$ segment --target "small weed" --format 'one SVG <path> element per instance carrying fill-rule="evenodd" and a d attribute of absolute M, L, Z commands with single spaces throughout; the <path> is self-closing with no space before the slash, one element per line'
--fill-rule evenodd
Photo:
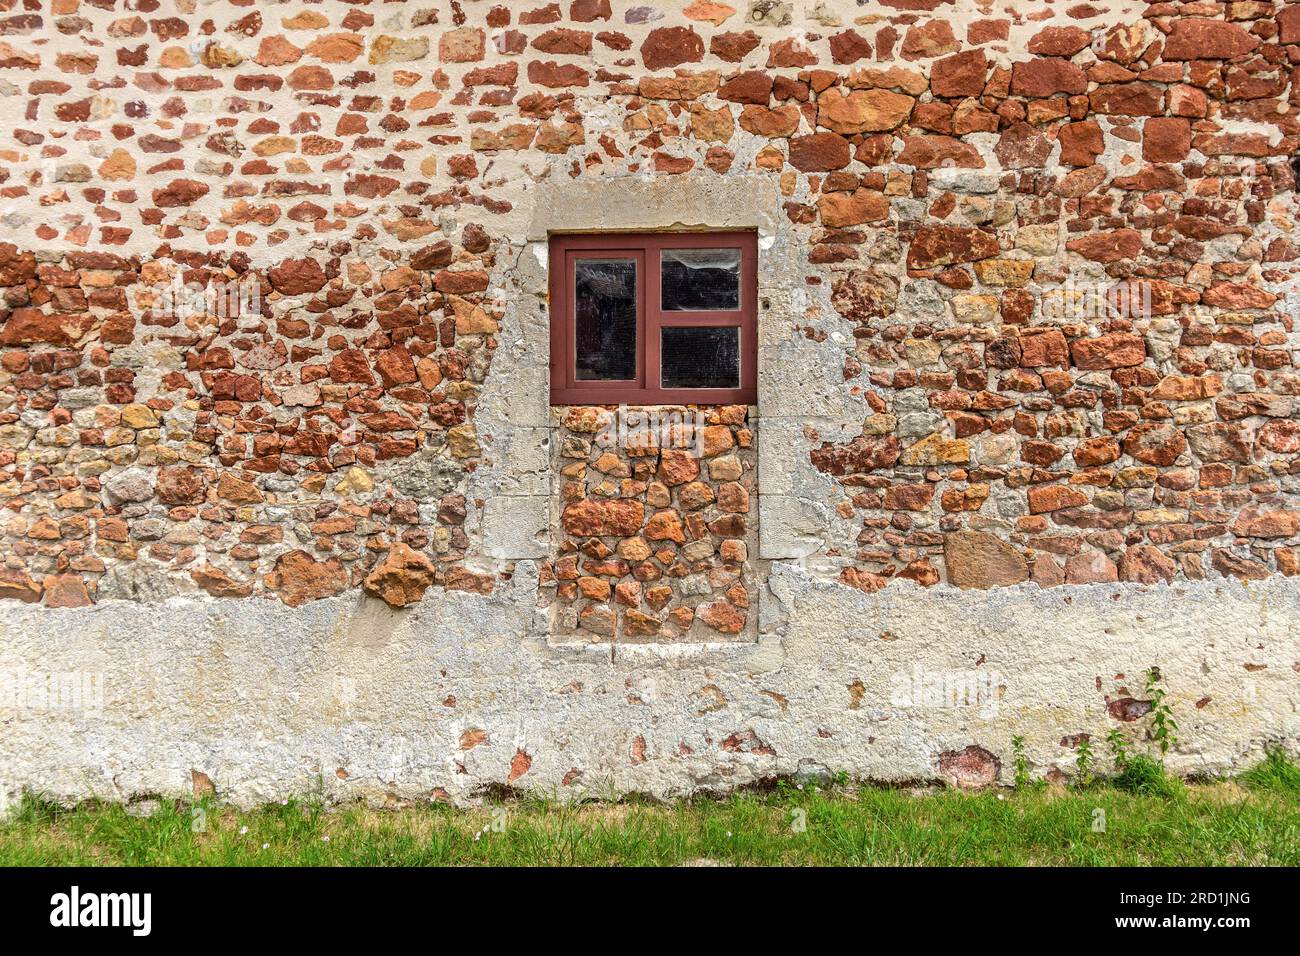
<path fill-rule="evenodd" d="M 1166 699 L 1166 692 L 1160 684 L 1162 677 L 1158 668 L 1152 667 L 1145 672 L 1145 687 L 1146 693 L 1151 702 L 1151 736 L 1160 751 L 1160 761 L 1162 765 L 1168 751 L 1177 745 L 1178 741 L 1177 733 L 1178 725 L 1172 715 L 1172 710 Z"/>
<path fill-rule="evenodd" d="M 1028 761 L 1025 752 L 1024 737 L 1016 734 L 1012 739 L 1014 778 L 1014 783 L 1017 790 L 1027 789 L 1031 782 Z"/>
<path fill-rule="evenodd" d="M 1117 728 L 1112 728 L 1107 734 L 1107 740 L 1113 763 L 1117 773 L 1123 772 L 1130 759 L 1129 742 L 1124 732 Z"/>
<path fill-rule="evenodd" d="M 1090 738 L 1085 735 L 1080 739 L 1076 748 L 1077 760 L 1076 764 L 1077 770 L 1077 783 L 1080 788 L 1086 788 L 1092 785 L 1095 779 L 1093 771 L 1094 757 Z"/>

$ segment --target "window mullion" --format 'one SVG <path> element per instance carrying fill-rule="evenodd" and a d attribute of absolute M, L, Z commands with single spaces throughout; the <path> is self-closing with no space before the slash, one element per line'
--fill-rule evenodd
<path fill-rule="evenodd" d="M 661 387 L 661 328 L 663 320 L 660 304 L 661 277 L 660 240 L 652 237 L 647 239 L 644 254 L 648 269 L 644 307 L 645 311 L 645 351 L 646 355 L 644 388 L 656 393 Z"/>

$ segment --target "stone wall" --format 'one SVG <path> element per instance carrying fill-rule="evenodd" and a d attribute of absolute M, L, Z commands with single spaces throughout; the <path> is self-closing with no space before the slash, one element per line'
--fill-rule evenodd
<path fill-rule="evenodd" d="M 751 554 L 756 555 L 756 442 L 746 406 L 695 408 L 605 408 L 574 406 L 557 413 L 559 435 L 554 444 L 559 537 L 554 558 L 541 569 L 546 601 L 556 607 L 550 633 L 595 641 L 618 642 L 662 640 L 713 641 L 755 635 L 751 604 L 759 600 Z"/>
<path fill-rule="evenodd" d="M 1044 653 L 1042 679 L 1072 703 L 1068 722 L 1049 716 L 1025 690 L 1014 727 L 1039 736 L 1104 732 L 1109 708 L 1088 716 L 1098 680 L 1134 693 L 1133 675 L 1174 655 L 1211 742 L 1180 766 L 1232 766 L 1267 739 L 1294 740 L 1300 637 L 1269 615 L 1293 601 L 1300 569 L 1300 377 L 1295 370 L 1296 162 L 1300 146 L 1300 5 L 1280 2 L 1036 4 L 990 0 L 622 0 L 261 3 L 250 0 L 0 0 L 0 390 L 0 669 L 91 670 L 134 688 L 130 645 L 113 645 L 134 612 L 146 613 L 149 658 L 168 681 L 198 677 L 203 694 L 158 689 L 160 714 L 202 739 L 193 751 L 160 729 L 173 762 L 236 761 L 243 744 L 191 721 L 233 692 L 201 661 L 163 663 L 168 615 L 205 635 L 202 646 L 173 635 L 175 654 L 221 655 L 243 645 L 220 622 L 297 621 L 271 649 L 277 668 L 303 664 L 289 636 L 323 647 L 343 628 L 355 644 L 333 673 L 382 693 L 389 679 L 419 679 L 386 642 L 453 607 L 466 646 L 489 645 L 492 674 L 526 666 L 540 687 L 635 682 L 627 654 L 658 654 L 676 669 L 645 715 L 722 711 L 712 690 L 753 716 L 775 707 L 814 731 L 847 705 L 809 675 L 824 640 L 827 672 L 858 710 L 886 707 L 854 614 L 905 606 L 954 632 L 909 643 L 916 666 L 965 669 L 989 657 L 956 623 L 1021 615 L 1057 627 L 1060 602 L 1074 607 L 1068 656 Z M 579 478 L 571 424 L 599 411 L 548 407 L 546 238 L 556 231 L 755 228 L 759 236 L 759 394 L 756 408 L 704 410 L 744 448 L 738 480 L 719 475 L 657 491 L 661 457 L 589 449 Z M 790 767 L 815 754 L 887 778 L 938 772 L 940 754 L 1006 746 L 959 716 L 936 740 L 908 709 L 890 715 L 917 738 L 877 760 L 860 740 L 832 753 L 817 737 L 711 718 L 687 770 L 609 772 L 634 787 L 706 785 Z M 653 733 L 580 747 L 547 720 L 570 705 L 539 696 L 522 784 L 563 780 L 565 756 L 659 768 Z M 595 568 L 646 533 L 575 519 L 614 500 L 639 504 L 647 522 L 675 509 L 684 534 L 647 559 L 668 584 L 640 580 L 626 555 Z M 453 701 L 419 732 L 523 733 L 456 651 Z M 264 698 L 258 733 L 305 741 L 295 722 L 330 721 L 345 751 L 351 722 L 318 686 L 290 720 Z M 0 785 L 73 778 L 84 753 L 60 744 L 43 764 L 0 742 Z M 1130 619 L 1126 648 L 1114 649 L 1108 600 L 1185 620 L 1184 647 Z M 125 720 L 101 723 L 103 750 L 137 767 L 148 761 Z M 24 741 L 54 743 L 71 725 L 18 709 Z M 714 532 L 732 481 L 747 493 L 746 526 Z M 510 754 L 447 787 L 522 779 Z M 761 673 L 791 669 L 749 700 L 719 676 Z M 279 789 L 294 773 L 265 761 L 244 790 Z M 611 672 L 579 679 L 570 656 L 596 653 Z M 383 736 L 382 707 L 354 744 L 369 754 Z M 1247 697 L 1237 678 L 1269 670 L 1268 693 Z M 999 642 L 1005 667 L 1027 667 L 1030 658 Z M 137 773 L 132 787 L 174 780 L 162 769 Z M 822 603 L 773 597 L 774 580 Z M 1222 593 L 1238 603 L 1221 623 L 1212 610 Z M 649 587 L 673 592 L 656 608 Z"/>

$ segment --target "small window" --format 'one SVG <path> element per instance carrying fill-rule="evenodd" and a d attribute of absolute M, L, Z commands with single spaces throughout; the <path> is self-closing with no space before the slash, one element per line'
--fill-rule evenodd
<path fill-rule="evenodd" d="M 717 233 L 557 236 L 550 242 L 551 328 L 551 400 L 553 404 L 595 404 L 756 403 L 757 366 L 757 246 L 755 233 Z"/>

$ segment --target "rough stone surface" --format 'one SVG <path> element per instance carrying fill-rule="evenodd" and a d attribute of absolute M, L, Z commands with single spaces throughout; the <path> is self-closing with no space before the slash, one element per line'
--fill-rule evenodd
<path fill-rule="evenodd" d="M 1282 680 L 1299 657 L 1276 612 L 1300 570 L 1300 386 L 1294 325 L 1300 20 L 1294 4 L 1049 4 L 1022 16 L 974 0 L 795 4 L 371 4 L 324 0 L 303 11 L 185 2 L 154 10 L 62 1 L 4 19 L 0 82 L 16 106 L 0 118 L 5 213 L 0 255 L 0 600 L 8 664 L 53 672 L 103 665 L 131 699 L 166 701 L 142 721 L 115 716 L 88 737 L 61 715 L 19 714 L 0 746 L 0 779 L 85 793 L 84 771 L 108 760 L 123 788 L 190 789 L 200 772 L 222 792 L 280 794 L 325 745 L 371 760 L 384 732 L 489 732 L 455 780 L 420 770 L 420 786 L 535 785 L 611 776 L 632 789 L 721 788 L 809 759 L 895 776 L 983 779 L 1005 756 L 1007 724 L 980 738 L 928 715 L 892 713 L 888 733 L 858 720 L 881 699 L 858 632 L 873 613 L 897 634 L 944 633 L 919 656 L 926 668 L 979 658 L 985 642 L 1039 677 L 1089 730 L 1096 678 L 1169 661 L 1208 704 L 1180 766 L 1227 765 L 1270 737 L 1295 737 Z M 695 463 L 591 446 L 604 408 L 560 418 L 548 405 L 548 235 L 572 231 L 758 230 L 758 403 L 740 419 L 711 407 L 710 453 Z M 632 652 L 667 668 L 659 703 L 637 713 L 636 668 L 617 670 Z M 205 720 L 235 708 L 214 663 L 245 653 L 241 727 Z M 730 702 L 696 735 L 678 705 L 710 683 Z M 1021 721 L 1041 768 L 1070 755 L 1049 751 L 1042 716 Z M 124 660 L 154 662 L 161 690 L 141 698 Z M 297 694 L 304 674 L 345 675 L 353 688 Z M 405 628 L 455 615 L 456 643 Z M 284 747 L 260 758 L 239 735 L 252 727 Z M 485 667 L 449 667 L 454 692 L 428 676 L 474 652 Z M 1236 706 L 1246 665 L 1265 696 Z M 859 701 L 845 721 L 827 686 Z M 1145 629 L 1115 619 L 1145 601 Z M 367 581 L 406 610 L 363 598 Z M 556 713 L 578 721 L 561 745 Z"/>
<path fill-rule="evenodd" d="M 436 567 L 428 557 L 399 541 L 390 550 L 387 556 L 366 578 L 363 585 L 366 592 L 382 599 L 391 606 L 401 607 L 418 602 L 425 592 L 434 582 L 436 575 Z"/>

